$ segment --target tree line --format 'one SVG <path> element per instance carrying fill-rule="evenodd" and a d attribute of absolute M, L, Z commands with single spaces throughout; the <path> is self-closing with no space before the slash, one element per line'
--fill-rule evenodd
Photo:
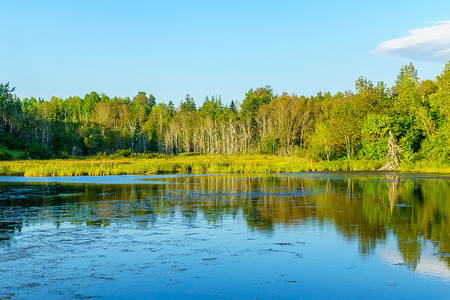
<path fill-rule="evenodd" d="M 248 153 L 261 153 L 279 155 L 296 155 L 325 160 L 350 159 L 383 159 L 387 153 L 388 140 L 390 131 L 400 147 L 403 160 L 410 161 L 425 159 L 448 161 L 450 157 L 450 60 L 434 80 L 420 80 L 413 64 L 402 66 L 393 87 L 389 87 L 383 82 L 374 83 L 362 76 L 355 81 L 355 91 L 339 92 L 333 95 L 328 92 L 308 97 L 284 93 L 276 96 L 270 86 L 249 90 L 241 101 L 232 101 L 230 105 L 224 105 L 220 96 L 206 97 L 201 105 L 197 105 L 189 94 L 177 107 L 172 103 L 156 102 L 154 95 L 140 92 L 133 98 L 111 97 L 93 92 L 81 97 L 75 96 L 65 99 L 53 97 L 48 101 L 35 97 L 18 99 L 9 83 L 0 84 L 0 147 L 24 151 L 29 158 L 42 158 L 95 155 L 99 153 L 111 154 L 119 151 L 145 153 L 149 152 L 170 154 L 187 153 L 227 154 Z"/>

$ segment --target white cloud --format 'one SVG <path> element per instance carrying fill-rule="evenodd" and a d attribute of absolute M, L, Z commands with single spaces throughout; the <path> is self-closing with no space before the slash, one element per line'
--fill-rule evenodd
<path fill-rule="evenodd" d="M 415 29 L 409 31 L 409 36 L 385 41 L 379 44 L 373 53 L 379 55 L 400 57 L 409 59 L 426 60 L 434 60 L 445 61 L 450 60 L 450 21 L 439 21 L 433 26 Z"/>

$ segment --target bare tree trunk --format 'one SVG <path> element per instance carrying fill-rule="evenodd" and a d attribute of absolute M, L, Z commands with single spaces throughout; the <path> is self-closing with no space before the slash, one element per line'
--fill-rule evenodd
<path fill-rule="evenodd" d="M 399 168 L 400 160 L 400 156 L 402 151 L 397 144 L 395 138 L 392 133 L 390 129 L 389 131 L 389 136 L 387 150 L 387 155 L 385 161 L 385 165 L 381 168 L 378 170 L 383 171 L 397 171 Z"/>

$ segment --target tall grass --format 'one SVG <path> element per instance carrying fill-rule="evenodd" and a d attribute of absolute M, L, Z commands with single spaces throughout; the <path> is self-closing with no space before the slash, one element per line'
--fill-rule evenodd
<path fill-rule="evenodd" d="M 25 160 L 0 162 L 0 175 L 39 176 L 78 176 L 89 175 L 93 176 L 116 175 L 143 175 L 167 173 L 259 173 L 282 172 L 329 171 L 375 171 L 383 165 L 383 161 L 363 160 L 315 161 L 295 156 L 285 157 L 266 155 L 180 155 L 174 156 L 162 155 L 152 158 L 135 156 L 122 158 L 106 157 L 96 157 L 81 159 L 74 159 L 64 160 L 60 159 L 48 160 Z M 420 161 L 413 163 L 400 165 L 400 171 L 439 173 L 450 173 L 450 164 L 430 161 Z"/>
<path fill-rule="evenodd" d="M 301 157 L 286 157 L 263 155 L 179 155 L 175 156 L 163 156 L 153 158 L 137 157 L 122 158 L 96 157 L 85 159 L 77 159 L 63 160 L 59 159 L 49 160 L 29 160 L 0 162 L 0 175 L 36 176 L 48 176 L 119 175 L 131 174 L 138 175 L 168 173 L 255 173 L 282 172 L 325 171 L 352 171 L 375 170 L 381 166 L 383 162 L 366 160 L 344 161 L 325 161 L 315 162 Z"/>
<path fill-rule="evenodd" d="M 400 170 L 403 171 L 414 172 L 435 173 L 450 173 L 450 164 L 445 162 L 435 161 L 425 160 L 421 160 L 423 161 L 419 161 L 412 163 L 405 163 L 400 166 Z"/>

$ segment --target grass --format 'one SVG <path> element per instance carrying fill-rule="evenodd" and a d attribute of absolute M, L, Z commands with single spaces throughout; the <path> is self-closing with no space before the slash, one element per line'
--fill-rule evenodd
<path fill-rule="evenodd" d="M 160 155 L 153 158 L 143 157 L 136 157 L 118 158 L 102 156 L 76 159 L 28 160 L 4 161 L 0 163 L 0 175 L 33 176 L 78 176 L 89 175 L 93 176 L 116 175 L 143 175 L 169 173 L 259 173 L 282 172 L 327 171 L 375 171 L 383 165 L 383 161 L 363 160 L 315 161 L 293 156 L 285 157 L 266 155 L 181 155 L 176 156 Z M 422 161 L 411 164 L 403 164 L 399 171 L 429 172 L 438 173 L 450 173 L 450 165 L 427 161 Z"/>
<path fill-rule="evenodd" d="M 22 151 L 7 150 L 9 149 L 1 148 L 0 146 L 0 151 L 6 153 L 10 154 L 13 158 L 14 159 L 18 159 L 24 155 L 26 153 Z"/>
<path fill-rule="evenodd" d="M 400 166 L 400 171 L 416 172 L 431 173 L 450 173 L 450 164 L 448 163 L 436 161 L 425 160 L 421 160 L 413 163 L 405 163 Z"/>
<path fill-rule="evenodd" d="M 37 176 L 78 176 L 89 175 L 93 176 L 112 175 L 140 175 L 170 173 L 257 173 L 280 172 L 327 171 L 352 171 L 375 170 L 381 166 L 383 162 L 366 160 L 350 161 L 325 161 L 315 162 L 301 157 L 286 157 L 263 155 L 179 155 L 175 156 L 159 156 L 155 158 L 124 158 L 96 157 L 81 159 L 72 159 L 64 160 L 60 159 L 46 160 L 24 160 L 0 162 L 0 175 Z"/>

